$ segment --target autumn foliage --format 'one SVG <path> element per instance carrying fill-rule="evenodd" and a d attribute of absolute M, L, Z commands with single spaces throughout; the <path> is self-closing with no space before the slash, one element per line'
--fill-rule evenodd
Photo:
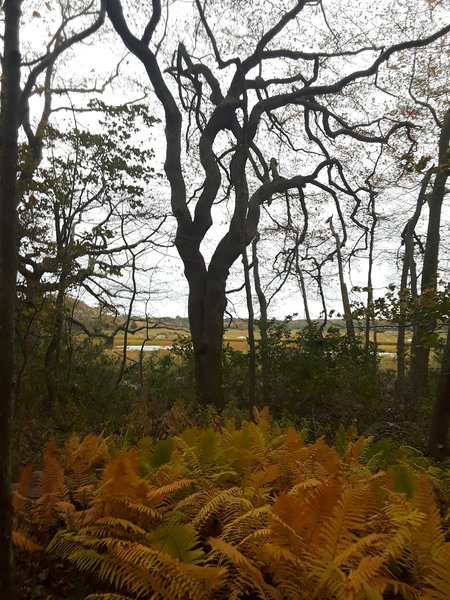
<path fill-rule="evenodd" d="M 386 439 L 375 443 L 340 427 L 334 447 L 320 439 L 306 446 L 302 434 L 291 428 L 284 432 L 272 424 L 267 410 L 255 415 L 256 423 L 247 422 L 237 429 L 232 423 L 213 429 L 191 428 L 174 437 L 156 441 L 144 438 L 136 448 L 124 449 L 101 436 L 88 435 L 82 442 L 73 435 L 62 450 L 49 442 L 40 474 L 26 469 L 14 492 L 16 545 L 31 552 L 46 552 L 49 560 L 66 560 L 84 576 L 97 582 L 88 600 L 126 600 L 130 599 L 175 600 L 237 599 L 296 600 L 377 600 L 388 599 L 447 600 L 450 596 L 450 546 L 447 521 L 441 515 L 447 492 L 444 478 L 424 462 Z"/>

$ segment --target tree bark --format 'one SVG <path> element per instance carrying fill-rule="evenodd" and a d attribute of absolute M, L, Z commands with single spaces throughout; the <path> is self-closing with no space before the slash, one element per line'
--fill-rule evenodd
<path fill-rule="evenodd" d="M 222 285 L 218 282 L 206 286 L 205 294 L 202 293 L 203 286 L 197 288 L 190 283 L 189 304 L 189 318 L 194 355 L 194 368 L 198 399 L 202 405 L 212 405 L 219 409 L 224 407 L 222 371 L 222 344 L 224 328 L 223 324 L 224 312 L 226 307 L 225 280 Z"/>
<path fill-rule="evenodd" d="M 431 298 L 435 295 L 437 284 L 440 237 L 441 214 L 446 188 L 446 184 L 449 174 L 449 160 L 448 151 L 450 143 L 450 109 L 448 109 L 444 117 L 439 142 L 439 163 L 428 202 L 429 208 L 429 215 L 421 283 L 421 295 Z M 411 352 L 410 387 L 413 394 L 410 399 L 411 410 L 416 413 L 420 407 L 421 400 L 427 389 L 430 349 L 428 342 L 429 337 L 436 328 L 436 319 L 428 316 L 426 310 L 421 310 L 417 316 L 417 334 L 413 336 Z"/>
<path fill-rule="evenodd" d="M 347 287 L 344 278 L 342 255 L 340 250 L 341 246 L 339 236 L 335 230 L 330 218 L 329 223 L 330 229 L 336 243 L 336 253 L 338 265 L 339 279 L 344 312 L 344 317 L 346 325 L 346 331 L 348 340 L 350 344 L 355 344 L 356 339 L 350 304 Z"/>
<path fill-rule="evenodd" d="M 262 383 L 262 395 L 264 405 L 268 405 L 270 397 L 270 370 L 269 347 L 268 331 L 269 327 L 267 299 L 262 288 L 261 283 L 259 267 L 259 261 L 257 247 L 260 235 L 258 234 L 254 239 L 252 243 L 252 258 L 255 289 L 258 299 L 260 314 L 259 322 L 261 361 Z"/>
<path fill-rule="evenodd" d="M 400 295 L 405 294 L 408 289 L 408 276 L 410 280 L 411 298 L 417 298 L 417 288 L 416 273 L 414 255 L 414 234 L 417 223 L 421 214 L 423 204 L 426 200 L 426 192 L 433 171 L 429 169 L 423 178 L 414 213 L 408 221 L 402 234 L 404 248 L 404 252 L 400 285 Z M 407 384 L 405 372 L 406 370 L 405 365 L 406 349 L 405 345 L 406 323 L 404 300 L 400 296 L 400 309 L 397 338 L 397 394 L 400 399 L 405 402 L 405 416 L 409 411 L 407 399 Z"/>
<path fill-rule="evenodd" d="M 1 88 L 0 191 L 0 597 L 8 600 L 13 597 L 12 510 L 11 493 L 11 458 L 12 424 L 14 405 L 14 346 L 16 281 L 17 269 L 17 223 L 16 200 L 17 144 L 19 121 L 18 110 L 20 95 L 20 64 L 21 60 L 19 38 L 21 9 L 18 0 L 4 0 L 4 16 L 5 22 L 2 83 Z"/>
<path fill-rule="evenodd" d="M 448 434 L 450 425 L 450 326 L 447 333 L 446 343 L 438 384 L 433 414 L 429 449 L 430 455 L 437 460 L 441 460 L 449 456 Z"/>
<path fill-rule="evenodd" d="M 245 286 L 248 315 L 248 330 L 249 360 L 248 383 L 249 381 L 249 404 L 248 406 L 250 418 L 252 418 L 253 412 L 253 408 L 256 404 L 256 351 L 254 329 L 254 312 L 251 287 L 250 270 L 247 253 L 246 246 L 244 246 L 242 253 L 244 270 Z"/>
<path fill-rule="evenodd" d="M 375 231 L 378 220 L 375 208 L 376 195 L 372 190 L 370 198 L 369 210 L 372 220 L 369 235 L 369 252 L 368 263 L 367 286 L 366 320 L 365 327 L 365 348 L 367 352 L 370 347 L 370 330 L 373 329 L 373 345 L 374 349 L 373 356 L 373 365 L 374 371 L 376 371 L 377 365 L 377 336 L 373 298 L 373 282 L 372 278 L 374 258 Z"/>
<path fill-rule="evenodd" d="M 313 333 L 314 326 L 310 315 L 308 298 L 307 293 L 303 272 L 300 266 L 300 263 L 298 249 L 298 245 L 296 245 L 295 254 L 295 269 L 297 276 L 299 284 L 300 292 L 302 297 L 305 314 L 308 330 Z"/>
<path fill-rule="evenodd" d="M 64 301 L 66 289 L 66 279 L 67 275 L 64 270 L 68 268 L 63 266 L 63 272 L 58 286 L 58 290 L 55 302 L 55 314 L 52 326 L 52 335 L 46 351 L 44 363 L 44 368 L 47 390 L 47 398 L 45 404 L 46 410 L 50 412 L 54 407 L 59 396 L 59 376 L 58 369 L 60 361 L 61 344 L 61 340 L 64 324 Z"/>

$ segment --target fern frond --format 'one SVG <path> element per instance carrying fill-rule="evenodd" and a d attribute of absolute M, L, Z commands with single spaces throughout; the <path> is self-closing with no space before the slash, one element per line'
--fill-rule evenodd
<path fill-rule="evenodd" d="M 223 528 L 222 537 L 223 540 L 234 545 L 238 544 L 245 538 L 255 531 L 267 527 L 269 515 L 271 510 L 270 505 L 266 505 L 258 508 L 253 508 L 247 512 L 238 516 L 237 518 L 225 524 Z"/>
<path fill-rule="evenodd" d="M 348 546 L 339 554 L 334 559 L 334 564 L 340 567 L 348 565 L 352 557 L 352 561 L 358 559 L 362 556 L 364 559 L 364 554 L 369 548 L 382 550 L 382 544 L 387 542 L 388 536 L 383 534 L 371 533 L 359 538 L 353 543 Z M 385 561 L 382 557 L 381 562 Z"/>
<path fill-rule="evenodd" d="M 86 599 L 84 600 L 134 600 L 129 596 L 125 596 L 121 594 L 111 593 L 104 593 L 106 594 L 98 593 L 93 593 L 95 594 L 90 594 L 84 598 Z"/>
<path fill-rule="evenodd" d="M 415 488 L 412 500 L 412 506 L 422 513 L 426 515 L 423 525 L 419 528 L 415 529 L 414 534 L 415 539 L 419 541 L 424 547 L 439 546 L 443 544 L 445 540 L 443 529 L 441 516 L 436 502 L 433 487 L 430 481 L 424 473 L 418 477 Z"/>
<path fill-rule="evenodd" d="M 186 598 L 194 600 L 203 600 L 209 593 L 222 585 L 226 570 L 218 567 L 199 567 L 195 565 L 181 563 L 164 552 L 133 543 L 116 547 L 114 554 L 114 568 L 117 561 L 126 566 L 123 575 L 121 569 L 117 570 L 118 576 L 123 578 L 121 585 L 126 586 L 139 597 L 144 593 L 148 595 L 150 589 L 159 594 L 166 600 L 172 600 L 176 598 Z"/>
<path fill-rule="evenodd" d="M 212 465 L 216 465 L 221 454 L 220 441 L 219 435 L 212 429 L 210 428 L 202 432 L 197 448 L 198 448 L 198 457 L 200 465 L 206 469 Z"/>
<path fill-rule="evenodd" d="M 106 465 L 101 478 L 100 486 L 97 492 L 99 497 L 106 500 L 119 497 L 126 498 L 132 501 L 141 500 L 149 491 L 147 483 L 139 476 L 139 461 L 135 450 L 133 449 L 127 453 L 125 457 L 118 457 Z"/>
<path fill-rule="evenodd" d="M 92 469 L 103 464 L 108 458 L 108 450 L 106 440 L 100 435 L 88 434 L 80 444 L 77 436 L 72 436 L 68 441 L 65 446 L 67 461 L 66 465 L 70 480 L 73 481 L 74 488 L 89 484 L 92 478 L 93 474 L 88 472 Z"/>
<path fill-rule="evenodd" d="M 348 575 L 346 587 L 352 589 L 356 595 L 373 587 L 376 578 L 380 576 L 385 570 L 385 560 L 383 556 L 363 556 L 356 568 L 351 570 Z M 375 589 L 374 592 L 380 593 L 380 591 L 384 591 L 384 589 Z"/>
<path fill-rule="evenodd" d="M 254 505 L 245 497 L 237 497 L 235 498 L 230 498 L 229 501 L 222 506 L 222 510 L 218 513 L 216 515 L 223 529 L 228 523 L 229 523 L 234 521 L 243 515 L 254 509 Z"/>
<path fill-rule="evenodd" d="M 304 440 L 300 433 L 296 431 L 293 427 L 288 427 L 286 434 L 285 441 L 287 449 L 290 454 L 294 454 L 300 450 L 304 447 Z"/>
<path fill-rule="evenodd" d="M 163 514 L 158 510 L 138 502 L 133 502 L 126 498 L 118 498 L 114 500 L 116 501 L 110 502 L 110 513 L 118 517 L 129 518 L 133 518 L 144 523 L 162 522 L 163 518 Z"/>
<path fill-rule="evenodd" d="M 197 516 L 192 521 L 193 526 L 199 531 L 203 529 L 208 520 L 218 516 L 227 503 L 236 498 L 242 497 L 243 493 L 242 488 L 234 487 L 218 493 L 211 498 L 198 512 Z"/>
<path fill-rule="evenodd" d="M 12 485 L 13 493 L 13 505 L 15 510 L 22 510 L 23 501 L 28 497 L 28 493 L 30 489 L 33 477 L 33 470 L 31 465 L 22 469 L 20 478 L 18 483 Z"/>
<path fill-rule="evenodd" d="M 78 506 L 86 509 L 94 502 L 95 496 L 95 486 L 92 484 L 84 484 L 82 483 L 73 490 L 71 495 L 73 500 Z"/>
<path fill-rule="evenodd" d="M 235 567 L 241 578 L 245 581 L 249 588 L 258 591 L 262 598 L 272 598 L 278 600 L 282 600 L 281 594 L 274 588 L 265 582 L 261 572 L 254 563 L 245 556 L 238 549 L 219 538 L 210 538 L 206 541 L 213 549 L 227 558 Z"/>
<path fill-rule="evenodd" d="M 220 492 L 219 488 L 213 487 L 211 488 L 203 489 L 193 493 L 181 500 L 177 501 L 173 507 L 173 510 L 183 512 L 189 519 L 193 519 L 197 514 L 202 506 L 206 504 Z"/>
<path fill-rule="evenodd" d="M 163 525 L 148 534 L 147 538 L 152 548 L 163 551 L 181 562 L 188 564 L 196 564 L 203 558 L 204 554 L 203 550 L 199 546 L 199 540 L 197 534 L 190 524 L 170 524 L 168 525 Z"/>
<path fill-rule="evenodd" d="M 149 491 L 146 496 L 146 502 L 149 507 L 156 507 L 171 496 L 188 487 L 192 485 L 195 482 L 191 479 L 179 479 L 179 480 L 169 484 L 157 488 Z"/>
<path fill-rule="evenodd" d="M 255 489 L 263 488 L 272 484 L 279 478 L 280 474 L 280 468 L 278 464 L 273 464 L 265 467 L 252 473 L 248 478 L 246 484 L 251 487 Z"/>
<path fill-rule="evenodd" d="M 71 530 L 78 530 L 83 527 L 87 526 L 97 519 L 104 515 L 104 506 L 102 502 L 97 502 L 92 506 L 84 510 L 79 511 L 75 511 L 70 514 L 68 520 L 68 528 Z"/>
<path fill-rule="evenodd" d="M 59 558 L 67 559 L 70 554 L 79 548 L 85 541 L 85 537 L 73 532 L 67 532 L 62 530 L 57 532 L 46 548 L 48 552 Z"/>
<path fill-rule="evenodd" d="M 328 560 L 332 560 L 350 545 L 354 543 L 357 537 L 357 532 L 361 532 L 364 529 L 366 521 L 366 514 L 367 486 L 363 485 L 355 486 L 348 485 L 343 491 L 340 499 L 331 517 L 326 520 L 320 530 L 321 545 L 316 549 Z"/>
<path fill-rule="evenodd" d="M 13 529 L 12 534 L 12 540 L 14 545 L 21 549 L 33 552 L 38 551 L 43 551 L 45 548 L 41 545 L 32 537 L 28 531 L 20 529 Z"/>
<path fill-rule="evenodd" d="M 324 470 L 327 475 L 333 475 L 339 472 L 342 468 L 342 464 L 338 455 L 335 449 L 327 445 L 323 439 L 324 438 L 319 438 L 315 443 L 308 446 L 303 449 L 305 456 L 311 461 L 317 465 L 320 465 Z M 314 473 L 310 474 L 314 476 Z"/>
<path fill-rule="evenodd" d="M 268 528 L 262 528 L 254 531 L 250 533 L 246 536 L 242 538 L 236 546 L 239 549 L 243 552 L 248 550 L 250 552 L 257 552 L 259 555 L 259 549 L 261 545 L 266 543 L 269 541 L 271 534 L 271 530 Z"/>
<path fill-rule="evenodd" d="M 431 600 L 448 600 L 450 597 L 450 543 L 445 543 L 439 548 L 430 565 L 430 573 L 426 579 L 426 590 Z"/>
<path fill-rule="evenodd" d="M 148 532 L 146 530 L 129 520 L 109 516 L 98 519 L 92 524 L 84 528 L 82 532 L 99 537 L 103 537 L 109 535 L 113 532 L 117 535 L 124 534 L 132 534 L 141 536 L 145 536 Z"/>
<path fill-rule="evenodd" d="M 65 474 L 58 457 L 53 454 L 46 451 L 44 455 L 44 467 L 41 476 L 42 495 L 46 495 L 54 494 L 62 498 L 67 496 L 68 490 L 65 484 Z"/>
<path fill-rule="evenodd" d="M 294 485 L 288 492 L 289 495 L 297 496 L 298 495 L 306 490 L 315 488 L 321 484 L 320 480 L 313 477 L 308 478 Z"/>

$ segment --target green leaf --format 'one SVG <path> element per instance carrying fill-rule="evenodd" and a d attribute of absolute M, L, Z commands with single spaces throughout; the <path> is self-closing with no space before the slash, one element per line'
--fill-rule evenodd
<path fill-rule="evenodd" d="M 199 548 L 199 542 L 197 534 L 191 525 L 183 524 L 171 524 L 164 525 L 151 532 L 148 537 L 151 545 L 154 549 L 163 551 L 179 561 L 192 564 L 198 562 L 202 559 L 204 554 L 201 548 Z"/>
<path fill-rule="evenodd" d="M 170 461 L 174 447 L 173 438 L 166 438 L 168 439 L 161 440 L 156 444 L 153 452 L 150 458 L 149 462 L 150 466 L 156 469 Z"/>
<path fill-rule="evenodd" d="M 393 472 L 393 476 L 394 486 L 397 491 L 405 494 L 410 501 L 413 497 L 415 485 L 415 475 L 412 469 L 409 465 L 403 464 L 399 464 L 394 468 Z"/>
<path fill-rule="evenodd" d="M 335 444 L 336 450 L 341 458 L 345 455 L 346 450 L 347 446 L 347 437 L 345 428 L 343 424 L 341 423 L 338 428 L 335 438 Z"/>
<path fill-rule="evenodd" d="M 371 444 L 367 449 L 364 456 L 366 464 L 367 464 L 373 469 L 386 469 L 397 461 L 398 457 L 398 444 L 391 438 L 384 438 Z"/>
<path fill-rule="evenodd" d="M 202 435 L 199 444 L 199 458 L 202 464 L 214 462 L 218 455 L 218 441 L 216 432 L 211 429 L 207 429 Z"/>

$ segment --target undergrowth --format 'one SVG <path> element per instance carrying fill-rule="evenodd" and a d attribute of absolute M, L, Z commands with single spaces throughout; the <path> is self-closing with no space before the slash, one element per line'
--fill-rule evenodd
<path fill-rule="evenodd" d="M 305 433 L 273 424 L 267 409 L 255 414 L 255 422 L 244 422 L 237 428 L 232 421 L 203 428 L 192 426 L 164 439 L 143 438 L 135 445 L 91 434 L 81 440 L 74 435 L 60 448 L 50 441 L 46 446 L 41 472 L 25 469 L 14 490 L 15 519 L 14 540 L 18 549 L 44 564 L 66 564 L 77 576 L 79 589 L 88 600 L 213 600 L 227 599 L 324 600 L 447 600 L 450 596 L 450 548 L 447 510 L 450 499 L 450 472 L 445 466 L 437 470 L 418 452 L 387 439 L 377 441 L 357 435 L 355 429 L 340 427 L 332 446 L 321 438 L 309 445 L 305 443 Z"/>

